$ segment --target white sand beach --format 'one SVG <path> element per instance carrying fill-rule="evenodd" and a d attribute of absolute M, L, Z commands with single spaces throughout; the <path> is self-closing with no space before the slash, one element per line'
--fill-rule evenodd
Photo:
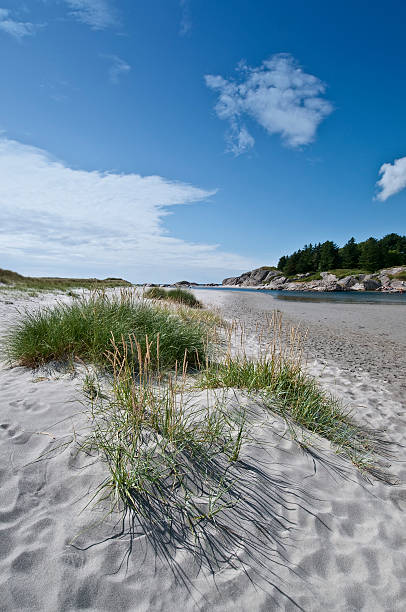
<path fill-rule="evenodd" d="M 219 307 L 225 318 L 244 320 L 253 345 L 255 322 L 277 306 L 288 320 L 309 328 L 307 343 L 308 368 L 325 386 L 353 408 L 355 417 L 363 424 L 381 431 L 392 444 L 393 457 L 385 467 L 400 483 L 395 486 L 376 479 L 368 483 L 351 463 L 335 454 L 327 441 L 320 439 L 314 452 L 305 452 L 290 436 L 283 420 L 241 394 L 227 393 L 229 409 L 237 402 L 247 405 L 254 440 L 247 443 L 233 473 L 233 494 L 240 501 L 195 536 L 190 531 L 151 528 L 137 519 L 130 525 L 92 505 L 92 493 L 106 475 L 104 463 L 76 451 L 74 443 L 63 447 L 75 431 L 79 437 L 89 425 L 83 415 L 80 375 L 57 371 L 37 371 L 1 364 L 0 473 L 0 610 L 28 610 L 48 612 L 75 610 L 156 612 L 173 610 L 217 612 L 291 610 L 346 612 L 369 611 L 403 612 L 406 608 L 406 469 L 405 338 L 404 309 L 400 306 L 336 305 L 277 302 L 264 294 L 197 290 L 195 295 L 207 305 Z M 20 316 L 22 311 L 55 302 L 55 296 L 43 294 L 35 298 L 0 295 L 1 333 Z M 200 392 L 199 402 L 212 401 L 209 393 Z"/>

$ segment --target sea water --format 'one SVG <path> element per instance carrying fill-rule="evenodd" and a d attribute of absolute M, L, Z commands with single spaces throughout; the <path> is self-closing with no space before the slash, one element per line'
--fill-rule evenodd
<path fill-rule="evenodd" d="M 278 300 L 289 301 L 324 302 L 374 304 L 385 304 L 406 305 L 406 293 L 390 293 L 374 291 L 336 291 L 332 292 L 310 291 L 282 291 L 250 288 L 246 287 L 242 288 L 218 287 L 211 287 L 199 286 L 192 289 L 201 289 L 240 292 L 238 291 L 249 292 L 264 293 L 269 295 Z"/>

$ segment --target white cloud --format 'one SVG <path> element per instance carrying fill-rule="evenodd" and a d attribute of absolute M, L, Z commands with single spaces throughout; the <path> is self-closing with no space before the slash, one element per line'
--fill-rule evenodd
<path fill-rule="evenodd" d="M 326 87 L 320 79 L 303 71 L 293 57 L 287 54 L 277 54 L 265 61 L 257 68 L 252 68 L 240 63 L 238 67 L 240 78 L 227 80 L 220 76 L 206 75 L 205 79 L 208 87 L 218 92 L 218 99 L 215 109 L 219 118 L 229 121 L 230 129 L 227 137 L 229 149 L 237 155 L 254 146 L 254 139 L 243 122 L 245 117 L 255 120 L 260 125 L 270 134 L 280 134 L 283 142 L 287 146 L 295 148 L 313 142 L 319 124 L 333 109 L 331 103 L 322 97 Z"/>
<path fill-rule="evenodd" d="M 0 8 L 0 30 L 1 30 L 20 40 L 24 37 L 27 36 L 33 35 L 40 26 L 29 22 L 18 21 L 18 20 L 12 18 L 11 13 L 9 9 Z"/>
<path fill-rule="evenodd" d="M 377 195 L 377 200 L 384 201 L 391 196 L 406 188 L 406 157 L 405 157 L 394 160 L 393 164 L 388 163 L 384 163 L 379 170 L 379 175 L 382 177 L 377 181 L 376 186 L 380 190 Z"/>
<path fill-rule="evenodd" d="M 204 200 L 215 193 L 180 182 L 168 180 L 158 176 L 145 176 L 73 169 L 54 159 L 44 151 L 6 138 L 0 138 L 0 251 L 2 255 L 2 267 L 13 266 L 22 271 L 33 270 L 38 274 L 47 274 L 51 269 L 60 275 L 70 272 L 74 274 L 121 276 L 128 275 L 132 281 L 149 281 L 179 280 L 178 276 L 219 279 L 232 272 L 248 269 L 256 263 L 238 255 L 222 251 L 214 244 L 198 244 L 170 236 L 162 223 L 170 207 Z"/>
<path fill-rule="evenodd" d="M 118 84 L 120 77 L 126 74 L 131 70 L 131 66 L 125 61 L 118 56 L 114 55 L 103 54 L 102 57 L 108 59 L 111 63 L 109 70 L 109 75 L 110 81 L 114 84 Z"/>
<path fill-rule="evenodd" d="M 180 28 L 179 32 L 183 36 L 188 35 L 192 27 L 192 24 L 190 10 L 190 0 L 180 0 L 181 15 Z"/>
<path fill-rule="evenodd" d="M 109 0 L 64 0 L 69 7 L 73 16 L 83 23 L 89 25 L 92 29 L 99 30 L 116 25 L 116 18 L 114 10 L 110 4 Z"/>

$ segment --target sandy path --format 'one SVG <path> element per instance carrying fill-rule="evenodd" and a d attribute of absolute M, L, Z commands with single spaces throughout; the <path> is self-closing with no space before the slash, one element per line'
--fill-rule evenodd
<path fill-rule="evenodd" d="M 247 611 L 295 610 L 351 612 L 357 610 L 403 612 L 406 608 L 406 538 L 405 534 L 406 486 L 391 487 L 381 482 L 366 484 L 354 468 L 333 454 L 327 444 L 320 440 L 317 456 L 306 455 L 285 435 L 282 421 L 250 402 L 251 422 L 261 443 L 245 447 L 235 486 L 242 503 L 224 514 L 216 526 L 209 526 L 201 545 L 183 547 L 166 532 L 145 534 L 137 522 L 134 526 L 134 536 L 110 537 L 121 530 L 109 519 L 95 526 L 101 515 L 91 508 L 81 513 L 90 492 L 104 476 L 104 466 L 69 448 L 39 462 L 30 463 L 64 439 L 67 434 L 86 425 L 80 401 L 80 381 L 67 375 L 38 381 L 37 374 L 22 368 L 8 369 L 4 364 L 0 370 L 0 487 L 0 610 L 35 610 L 47 612 L 71 610 L 107 611 L 111 610 L 158 611 L 162 610 Z M 374 427 L 385 427 L 393 441 L 405 444 L 405 411 L 385 384 L 362 373 L 349 380 L 335 364 L 316 364 L 324 383 L 360 407 L 360 415 Z M 3 329 L 18 316 L 14 309 L 24 303 L 4 304 L 4 297 L 0 307 Z M 251 305 L 245 297 L 233 310 L 251 321 Z M 406 482 L 405 464 L 398 462 L 391 467 L 402 483 Z M 399 459 L 405 459 L 403 448 L 398 450 Z M 220 298 L 207 297 L 222 306 Z"/>

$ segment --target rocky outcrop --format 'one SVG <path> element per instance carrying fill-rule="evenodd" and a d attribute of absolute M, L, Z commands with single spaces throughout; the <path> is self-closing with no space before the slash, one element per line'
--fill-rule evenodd
<path fill-rule="evenodd" d="M 385 269 L 373 274 L 366 274 L 350 275 L 343 277 L 327 272 L 320 272 L 320 279 L 314 280 L 306 280 L 311 274 L 301 274 L 293 278 L 287 278 L 277 269 L 266 267 L 258 268 L 237 277 L 225 278 L 222 283 L 223 286 L 252 287 L 263 288 L 274 290 L 300 291 L 369 291 L 406 292 L 406 281 L 402 277 L 406 272 L 406 265 L 394 268 Z"/>
<path fill-rule="evenodd" d="M 261 284 L 266 284 L 276 277 L 281 277 L 281 272 L 273 268 L 266 267 L 262 267 L 243 274 L 238 277 L 232 277 L 224 279 L 222 283 L 224 285 L 235 285 L 248 287 L 253 286 L 257 286 Z"/>
<path fill-rule="evenodd" d="M 184 280 L 174 283 L 175 288 L 176 287 L 181 287 L 179 288 L 185 287 L 198 286 L 198 284 L 197 283 Z"/>

